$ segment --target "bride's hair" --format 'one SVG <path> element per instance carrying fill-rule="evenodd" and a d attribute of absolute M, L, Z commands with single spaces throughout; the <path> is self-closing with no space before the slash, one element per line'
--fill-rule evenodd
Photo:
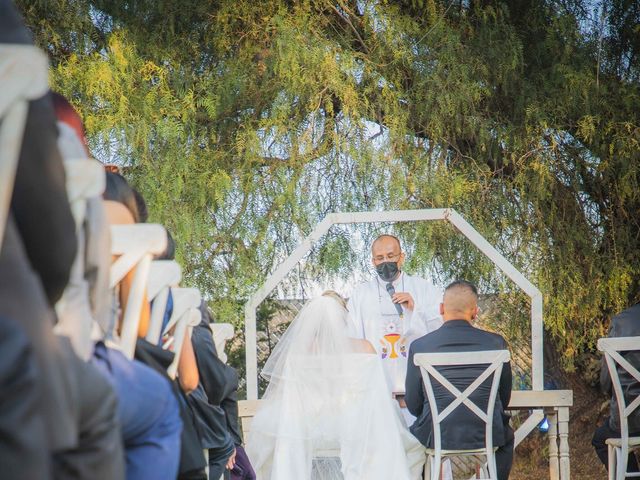
<path fill-rule="evenodd" d="M 344 355 L 354 353 L 354 348 L 348 337 L 347 320 L 348 313 L 345 307 L 346 301 L 335 292 L 329 291 L 306 302 L 304 306 L 279 340 L 264 366 L 261 375 L 273 383 L 274 379 L 282 379 L 287 375 L 291 375 L 299 370 L 299 366 L 295 363 L 288 362 L 292 358 L 304 358 L 309 360 L 313 357 L 323 357 L 323 377 L 335 375 L 332 371 L 339 372 L 340 370 L 334 368 L 336 363 L 341 362 Z"/>
<path fill-rule="evenodd" d="M 348 310 L 347 306 L 347 302 L 344 297 L 343 297 L 337 292 L 333 290 L 329 289 L 330 290 L 325 290 L 322 294 L 322 296 L 331 298 L 335 300 L 342 306 L 344 310 Z"/>

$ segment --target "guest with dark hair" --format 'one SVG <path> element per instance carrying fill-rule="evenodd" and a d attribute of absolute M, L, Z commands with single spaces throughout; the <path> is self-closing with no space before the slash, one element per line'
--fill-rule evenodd
<path fill-rule="evenodd" d="M 130 213 L 133 221 L 130 223 L 141 223 L 140 214 L 135 192 L 124 177 L 120 174 L 107 171 L 106 174 L 106 187 L 102 198 L 107 201 L 117 202 L 125 206 Z"/>
<path fill-rule="evenodd" d="M 99 323 L 101 334 L 96 335 L 97 343 L 92 350 L 92 366 L 96 379 L 110 382 L 117 393 L 118 401 L 117 411 L 112 412 L 110 418 L 119 421 L 121 427 L 117 431 L 118 437 L 124 445 L 125 452 L 119 451 L 119 464 L 124 476 L 124 463 L 126 458 L 126 478 L 130 480 L 153 478 L 174 480 L 177 472 L 182 424 L 178 412 L 178 405 L 168 381 L 148 367 L 137 361 L 130 361 L 118 350 L 107 348 L 102 340 L 114 331 L 115 320 L 103 318 L 114 313 L 101 311 L 110 302 L 104 298 L 109 296 L 108 279 L 110 262 L 109 234 L 102 200 L 96 196 L 95 201 L 88 201 L 85 216 L 78 231 L 82 239 L 80 253 L 74 265 L 71 286 L 77 286 L 63 311 L 65 315 L 85 315 L 85 321 Z M 68 154 L 70 160 L 87 154 L 82 123 L 77 113 L 64 97 L 57 95 L 56 110 L 59 114 L 61 134 L 76 136 L 76 145 L 68 137 L 61 145 Z M 106 475 L 104 479 L 117 478 L 108 470 L 111 465 L 117 465 L 118 461 L 111 460 L 110 465 L 96 467 L 90 476 Z M 95 397 L 87 406 L 95 409 L 105 400 Z M 100 396 L 100 391 L 90 388 L 86 393 Z M 88 264 L 94 270 L 86 276 Z M 75 146 L 76 150 L 67 151 Z M 73 330 L 66 329 L 73 335 Z M 110 460 L 103 455 L 103 460 Z"/>
<path fill-rule="evenodd" d="M 15 390 L 1 388 L 0 395 L 4 406 L 0 415 L 2 427 L 0 458 L 3 476 L 10 478 L 50 478 L 52 474 L 61 477 L 65 475 L 65 467 L 75 460 L 78 467 L 75 478 L 81 478 L 92 461 L 87 452 L 81 452 L 81 431 L 87 424 L 82 422 L 87 417 L 81 407 L 87 397 L 78 398 L 79 388 L 91 388 L 91 384 L 81 385 L 76 370 L 84 372 L 83 363 L 72 354 L 70 345 L 54 336 L 52 329 L 56 321 L 51 307 L 59 300 L 66 286 L 77 249 L 75 226 L 65 189 L 65 176 L 57 144 L 57 130 L 50 96 L 46 95 L 29 103 L 8 220 L 0 254 L 0 317 L 11 324 L 3 331 L 11 339 L 9 348 L 3 342 L 1 361 L 4 373 L 17 368 L 18 377 L 4 376 L 4 381 L 12 380 Z M 29 34 L 11 1 L 0 0 L 0 43 L 32 45 Z M 115 407 L 115 398 L 107 389 L 98 408 L 107 412 Z M 23 395 L 19 403 L 11 400 L 18 391 Z M 25 345 L 25 336 L 30 345 Z"/>
<path fill-rule="evenodd" d="M 148 219 L 148 211 L 146 203 L 143 197 L 138 190 L 134 189 L 133 188 L 133 192 L 135 200 L 138 213 L 138 223 L 146 223 Z"/>
<path fill-rule="evenodd" d="M 169 230 L 166 230 L 167 240 L 167 246 L 164 252 L 155 259 L 160 260 L 175 260 L 175 254 L 176 248 L 175 241 Z"/>

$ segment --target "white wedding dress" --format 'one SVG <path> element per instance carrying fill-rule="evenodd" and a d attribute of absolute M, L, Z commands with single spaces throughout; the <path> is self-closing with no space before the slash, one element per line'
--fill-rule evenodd
<path fill-rule="evenodd" d="M 269 359 L 262 373 L 270 379 L 270 384 L 250 427 L 247 452 L 259 480 L 415 480 L 420 478 L 425 457 L 423 448 L 409 432 L 403 422 L 399 408 L 389 395 L 380 359 L 374 354 L 358 353 L 356 343 L 346 336 L 346 312 L 335 299 L 320 297 L 309 302 L 290 326 Z"/>

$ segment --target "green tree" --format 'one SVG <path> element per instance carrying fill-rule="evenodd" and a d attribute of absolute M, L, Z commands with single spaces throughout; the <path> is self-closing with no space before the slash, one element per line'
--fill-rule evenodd
<path fill-rule="evenodd" d="M 610 315 L 640 299 L 639 86 L 640 6 L 631 0 L 455 0 L 316 0 L 255 2 L 248 0 L 18 0 L 19 5 L 39 44 L 52 55 L 51 86 L 70 98 L 84 117 L 92 150 L 99 159 L 120 163 L 150 204 L 151 220 L 166 224 L 176 237 L 187 278 L 209 295 L 219 318 L 242 322 L 237 300 L 247 297 L 320 218 L 330 211 L 440 207 L 455 207 L 544 292 L 546 329 L 570 368 L 576 354 L 593 349 L 595 340 L 604 333 Z M 464 277 L 481 282 L 485 288 L 505 292 L 507 318 L 516 325 L 526 323 L 526 301 L 474 250 L 446 226 L 398 225 L 413 251 L 412 269 L 434 268 L 442 279 Z M 352 233 L 337 228 L 313 253 L 305 275 L 344 275 L 359 255 Z M 364 227 L 359 233 L 365 240 L 374 230 Z"/>

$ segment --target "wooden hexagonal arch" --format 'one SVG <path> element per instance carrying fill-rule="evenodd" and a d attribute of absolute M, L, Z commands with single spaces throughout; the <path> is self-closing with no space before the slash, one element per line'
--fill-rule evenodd
<path fill-rule="evenodd" d="M 412 222 L 442 220 L 451 223 L 501 270 L 506 275 L 531 298 L 531 312 L 532 390 L 537 391 L 543 390 L 543 304 L 541 292 L 457 212 L 452 209 L 421 209 L 412 210 L 369 212 L 332 213 L 326 216 L 277 269 L 269 276 L 261 287 L 249 300 L 245 306 L 245 330 L 247 399 L 252 400 L 257 399 L 258 393 L 256 309 L 260 304 L 311 249 L 316 242 L 335 224 L 395 222 Z"/>

